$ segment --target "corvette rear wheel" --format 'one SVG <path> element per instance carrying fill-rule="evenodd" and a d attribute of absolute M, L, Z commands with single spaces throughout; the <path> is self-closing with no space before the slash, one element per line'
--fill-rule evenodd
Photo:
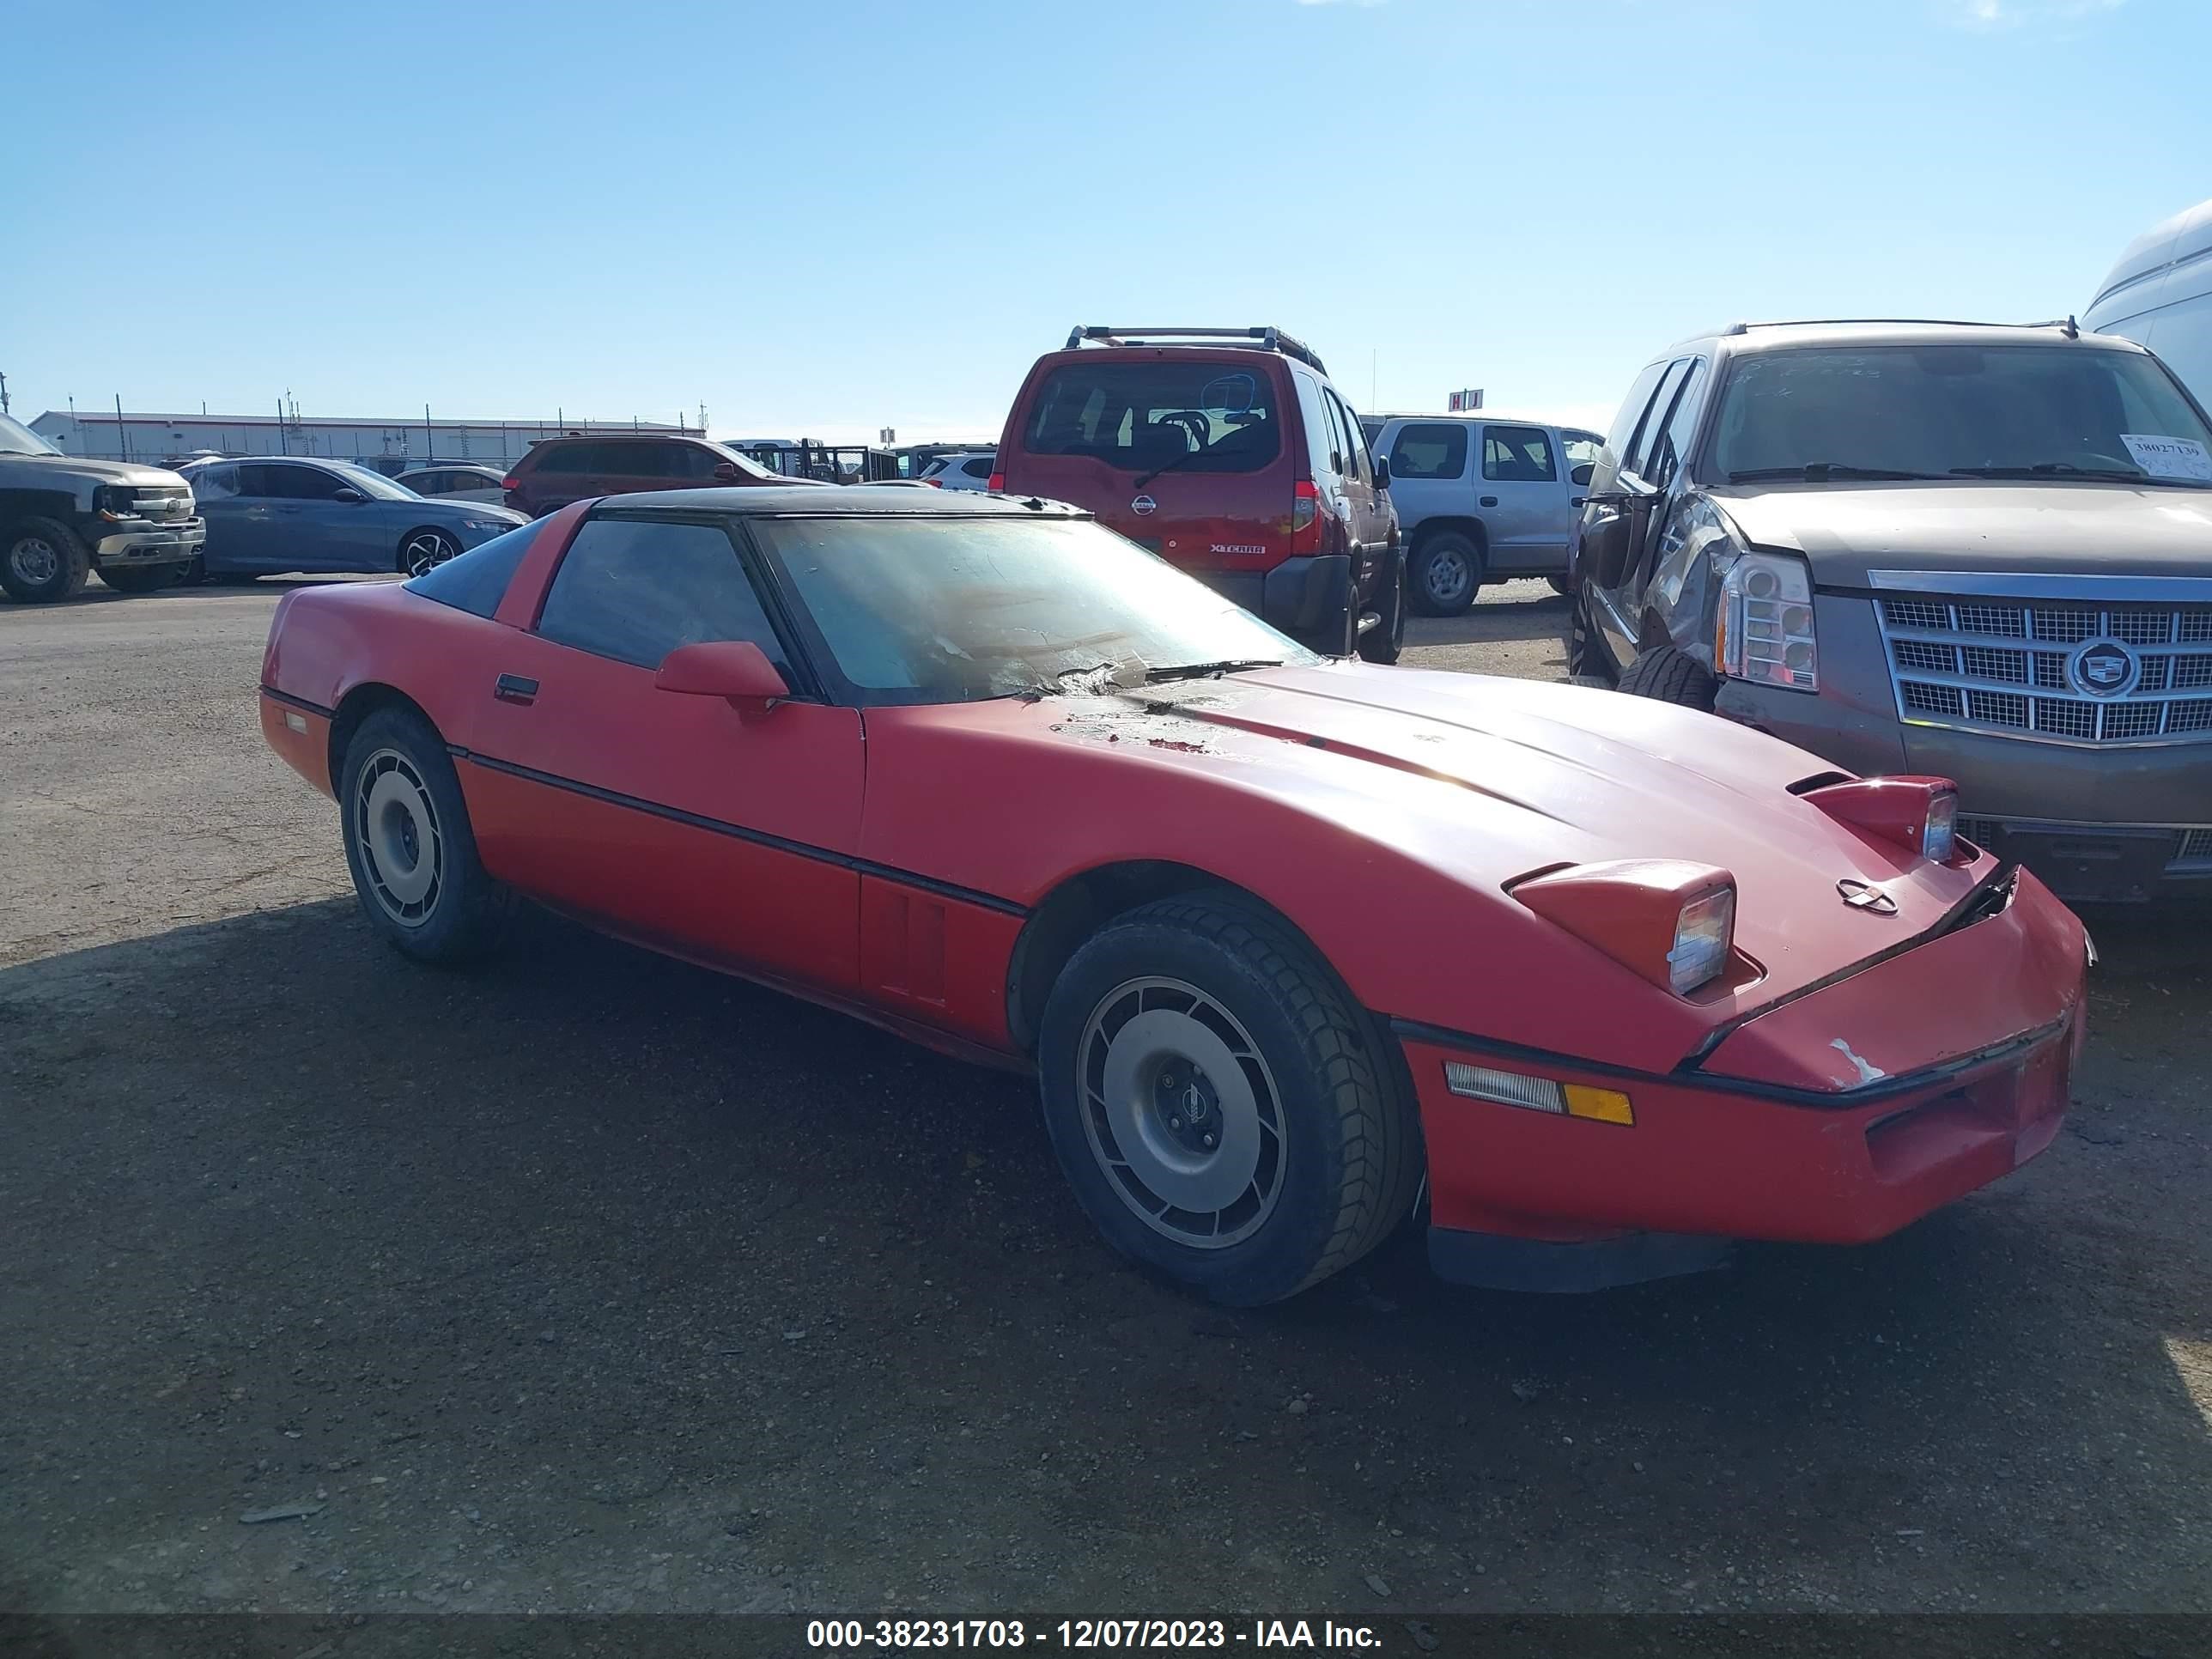
<path fill-rule="evenodd" d="M 1258 1305 L 1287 1297 L 1350 1265 L 1376 1246 L 1410 1209 L 1422 1165 L 1418 1121 L 1378 1052 L 1369 1024 L 1325 967 L 1279 923 L 1228 898 L 1197 895 L 1157 902 L 1112 921 L 1077 951 L 1054 988 L 1042 1024 L 1040 1064 L 1045 1120 L 1060 1163 L 1085 1212 L 1115 1247 L 1141 1265 L 1226 1305 Z"/>
<path fill-rule="evenodd" d="M 445 744 L 424 720 L 403 709 L 385 709 L 365 719 L 348 745 L 340 793 L 346 853 L 361 909 L 373 928 L 400 951 L 419 960 L 444 963 L 471 959 L 495 946 L 511 903 L 510 893 L 483 870 L 458 781 Z"/>

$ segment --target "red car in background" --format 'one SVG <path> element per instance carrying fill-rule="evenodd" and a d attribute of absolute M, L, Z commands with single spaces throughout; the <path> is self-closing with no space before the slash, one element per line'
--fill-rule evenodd
<path fill-rule="evenodd" d="M 1039 358 L 1011 407 L 990 486 L 1012 495 L 1072 502 L 1320 653 L 1395 663 L 1403 647 L 1406 567 L 1385 464 L 1370 455 L 1360 422 L 1311 349 L 1276 329 L 1129 329 L 1077 327 L 1063 349 Z"/>
<path fill-rule="evenodd" d="M 1494 1285 L 1586 1289 L 1710 1264 L 1728 1238 L 1869 1241 L 2009 1172 L 2056 1135 L 2084 1030 L 2085 933 L 2038 882 L 1956 838 L 1942 781 L 1851 779 L 1779 741 L 1693 711 L 1585 689 L 1324 660 L 1074 510 L 1001 498 L 866 486 L 672 492 L 579 503 L 402 584 L 298 588 L 276 611 L 260 687 L 263 730 L 282 757 L 336 801 L 365 921 L 411 957 L 445 962 L 489 949 L 517 894 L 630 939 L 836 1006 L 949 1052 L 1037 1073 L 1049 1137 L 1082 1207 L 1128 1256 L 1205 1295 L 1241 1305 L 1285 1297 L 1359 1259 L 1426 1200 L 1431 1258 L 1445 1275 Z"/>
<path fill-rule="evenodd" d="M 755 486 L 790 483 L 751 458 L 702 435 L 671 435 L 611 432 L 550 437 L 533 442 L 501 481 L 506 507 L 536 519 L 577 501 L 623 493 L 737 485 Z"/>

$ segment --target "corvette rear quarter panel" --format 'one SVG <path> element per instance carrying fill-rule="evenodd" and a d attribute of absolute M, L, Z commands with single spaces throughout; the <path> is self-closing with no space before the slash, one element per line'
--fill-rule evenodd
<path fill-rule="evenodd" d="M 447 739 L 455 741 L 475 703 L 489 699 L 495 671 L 488 667 L 488 641 L 502 631 L 497 623 L 408 592 L 400 585 L 386 583 L 295 589 L 282 600 L 273 619 L 263 675 L 263 685 L 319 710 L 336 711 L 350 691 L 369 684 L 389 685 L 418 705 Z M 331 786 L 327 757 L 320 775 L 307 775 L 328 793 Z"/>

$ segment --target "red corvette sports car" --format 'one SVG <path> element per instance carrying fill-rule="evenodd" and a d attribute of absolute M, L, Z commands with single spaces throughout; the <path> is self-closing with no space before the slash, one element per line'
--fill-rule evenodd
<path fill-rule="evenodd" d="M 1446 1277 L 1533 1288 L 1589 1289 L 1711 1264 L 1729 1238 L 1865 1242 L 2003 1176 L 2053 1139 L 2083 1034 L 2086 934 L 2039 884 L 1953 835 L 1954 792 L 1940 779 L 1853 780 L 1765 735 L 1694 711 L 1581 689 L 1321 659 L 1081 514 L 1039 501 L 867 487 L 676 491 L 580 502 L 404 583 L 298 589 L 276 611 L 260 692 L 267 740 L 334 799 L 363 916 L 407 955 L 441 962 L 488 949 L 518 893 L 624 938 L 838 1006 L 946 1051 L 1036 1073 L 1049 1136 L 1083 1208 L 1128 1256 L 1224 1303 L 1285 1297 L 1358 1260 L 1425 1201 L 1431 1260 Z"/>

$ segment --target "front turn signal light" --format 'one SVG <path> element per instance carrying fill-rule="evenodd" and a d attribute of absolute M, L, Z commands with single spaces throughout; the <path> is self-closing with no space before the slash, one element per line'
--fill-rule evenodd
<path fill-rule="evenodd" d="M 1618 1091 L 1572 1084 L 1460 1061 L 1445 1061 L 1444 1071 L 1447 1089 L 1454 1095 L 1558 1115 L 1632 1127 L 1635 1120 L 1628 1096 Z"/>

